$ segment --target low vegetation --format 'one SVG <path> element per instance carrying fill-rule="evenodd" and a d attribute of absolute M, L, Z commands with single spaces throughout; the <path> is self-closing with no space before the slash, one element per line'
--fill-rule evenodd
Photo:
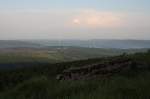
<path fill-rule="evenodd" d="M 96 58 L 70 62 L 52 63 L 41 63 L 31 64 L 34 66 L 11 69 L 1 69 L 0 74 L 0 99 L 149 99 L 150 97 L 149 93 L 150 91 L 150 78 L 149 80 L 150 72 L 150 51 L 143 53 L 138 53 L 129 55 L 127 54 L 123 54 L 118 56 L 114 56 L 102 58 Z M 114 60 L 119 60 L 117 59 L 122 60 L 128 59 L 135 64 L 130 65 L 129 64 L 130 68 L 122 71 L 117 72 L 107 76 L 99 76 L 95 78 L 85 79 L 64 79 L 58 80 L 56 79 L 58 75 L 63 73 L 64 70 L 67 70 L 71 68 L 83 68 L 83 67 L 95 64 L 107 64 L 113 61 Z M 118 64 L 118 61 L 116 61 L 116 64 Z"/>

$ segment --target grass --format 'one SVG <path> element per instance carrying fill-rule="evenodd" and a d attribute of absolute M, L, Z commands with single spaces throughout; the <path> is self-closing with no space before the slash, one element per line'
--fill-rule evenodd
<path fill-rule="evenodd" d="M 109 77 L 103 77 L 95 79 L 87 80 L 74 80 L 76 81 L 68 80 L 64 80 L 60 81 L 56 80 L 56 75 L 62 72 L 64 69 L 72 67 L 87 65 L 99 62 L 101 62 L 119 57 L 120 57 L 124 58 L 129 57 L 135 61 L 141 62 L 145 62 L 148 66 L 149 67 L 150 61 L 150 52 L 146 53 L 137 53 L 133 55 L 122 56 L 118 56 L 106 58 L 100 58 L 84 60 L 69 62 L 65 62 L 53 64 L 47 64 L 43 63 L 41 64 L 37 64 L 37 66 L 33 66 L 29 68 L 25 68 L 10 70 L 1 70 L 0 73 L 0 99 L 149 99 L 150 97 L 150 81 L 149 76 L 150 78 L 150 72 L 149 68 L 133 70 L 126 71 L 121 73 L 115 74 Z"/>
<path fill-rule="evenodd" d="M 101 79 L 91 80 L 71 81 L 63 81 L 59 82 L 53 79 L 53 81 L 51 78 L 51 80 L 44 76 L 38 77 L 33 78 L 18 85 L 14 88 L 8 91 L 1 93 L 0 98 L 3 99 L 149 99 L 150 97 L 149 93 L 150 91 L 150 82 L 149 75 L 150 77 L 150 72 L 144 72 L 140 74 L 141 75 L 131 77 L 123 76 L 116 75 L 108 79 Z"/>

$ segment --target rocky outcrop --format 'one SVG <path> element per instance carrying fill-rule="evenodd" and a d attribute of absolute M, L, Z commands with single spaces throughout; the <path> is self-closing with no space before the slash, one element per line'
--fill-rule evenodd
<path fill-rule="evenodd" d="M 138 68 L 138 64 L 130 59 L 126 58 L 119 58 L 115 59 L 112 59 L 108 61 L 101 63 L 93 64 L 80 67 L 76 67 L 72 68 L 74 67 L 64 70 L 62 73 L 62 74 L 57 75 L 57 79 L 60 80 L 72 80 L 87 79 L 93 78 L 99 76 L 108 76 L 116 73 L 120 73 L 119 72 L 128 70 Z"/>

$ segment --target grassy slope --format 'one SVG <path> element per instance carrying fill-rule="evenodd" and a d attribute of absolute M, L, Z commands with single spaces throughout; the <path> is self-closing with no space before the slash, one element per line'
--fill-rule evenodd
<path fill-rule="evenodd" d="M 81 66 L 87 64 L 94 64 L 92 63 L 103 61 L 103 58 L 99 59 L 92 59 L 88 60 L 71 62 L 52 64 L 46 64 L 42 66 L 27 68 L 10 71 L 1 71 L 0 74 L 0 89 L 1 87 L 0 99 L 149 99 L 150 95 L 149 96 L 150 88 L 150 82 L 149 75 L 150 77 L 150 72 L 147 68 L 147 70 L 135 70 L 129 71 L 125 73 L 119 74 L 114 75 L 109 78 L 98 78 L 94 80 L 90 80 L 82 81 L 84 80 L 76 81 L 62 81 L 60 82 L 55 79 L 56 75 L 62 72 L 62 70 L 71 66 Z M 147 63 L 149 66 L 150 64 L 150 53 L 137 53 L 137 54 L 127 56 L 134 60 Z"/>
<path fill-rule="evenodd" d="M 70 81 L 58 82 L 50 80 L 47 78 L 43 76 L 26 81 L 16 86 L 15 88 L 5 92 L 1 94 L 1 99 L 149 99 L 150 95 L 149 96 L 150 89 L 149 84 L 150 86 L 150 78 L 149 80 L 150 73 L 144 73 L 134 77 L 129 77 L 131 78 L 119 76 L 113 76 L 112 78 L 99 80 L 87 81 L 73 81 L 75 82 Z"/>

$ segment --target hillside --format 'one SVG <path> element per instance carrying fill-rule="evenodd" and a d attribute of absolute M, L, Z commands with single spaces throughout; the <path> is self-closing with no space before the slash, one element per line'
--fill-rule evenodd
<path fill-rule="evenodd" d="M 47 63 L 49 64 L 42 63 L 44 64 L 38 64 L 29 68 L 23 68 L 12 70 L 1 70 L 0 73 L 0 98 L 3 99 L 58 99 L 148 99 L 150 96 L 149 94 L 150 90 L 150 82 L 149 78 L 150 74 L 150 52 L 146 52 L 148 53 L 137 53 L 132 55 L 128 55 L 124 54 L 122 55 L 103 58 L 99 58 L 84 60 L 69 62 L 57 63 L 53 64 Z M 84 67 L 89 67 L 89 64 L 91 67 L 96 66 L 93 64 L 102 64 L 108 66 L 107 64 L 117 64 L 118 67 L 123 68 L 116 72 L 111 68 L 114 67 L 112 66 L 116 67 L 116 65 L 112 65 L 110 70 L 114 71 L 111 75 L 97 76 L 93 78 L 93 77 L 89 79 L 82 79 L 78 80 L 74 79 L 57 80 L 58 75 L 62 74 L 64 71 L 69 70 L 72 68 L 78 69 L 82 71 L 81 69 Z M 126 64 L 127 68 L 129 69 L 124 69 L 123 70 L 124 66 L 120 65 L 120 61 L 123 64 L 127 62 L 123 60 L 125 60 L 136 64 Z M 108 70 L 107 73 L 111 73 Z"/>
<path fill-rule="evenodd" d="M 6 48 L 0 49 L 0 68 L 5 68 L 22 67 L 29 67 L 33 65 L 34 64 L 51 63 L 66 62 L 70 61 L 81 60 L 92 58 L 96 58 L 112 56 L 120 55 L 124 53 L 131 54 L 138 52 L 145 52 L 148 50 L 146 49 L 111 49 L 97 48 L 93 48 L 75 47 L 68 47 L 52 46 L 54 47 L 36 48 Z"/>

